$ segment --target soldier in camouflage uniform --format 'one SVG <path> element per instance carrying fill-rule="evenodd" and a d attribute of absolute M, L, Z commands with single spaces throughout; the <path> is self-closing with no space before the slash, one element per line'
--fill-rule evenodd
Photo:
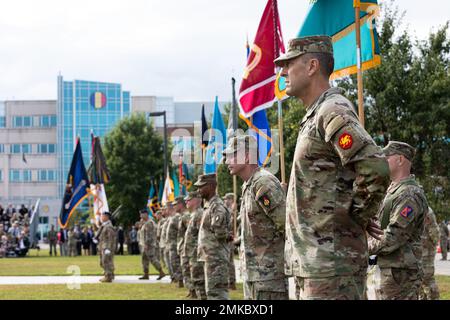
<path fill-rule="evenodd" d="M 449 231 L 445 222 L 446 221 L 442 221 L 439 226 L 440 232 L 440 245 L 442 257 L 441 260 L 447 260 L 447 251 L 448 243 Z"/>
<path fill-rule="evenodd" d="M 111 213 L 107 212 L 103 212 L 101 216 L 102 225 L 97 236 L 99 240 L 99 244 L 98 246 L 100 254 L 100 265 L 104 270 L 104 277 L 99 282 L 111 282 L 114 278 L 114 254 L 116 246 L 116 231 L 112 224 L 111 220 Z"/>
<path fill-rule="evenodd" d="M 76 233 L 74 229 L 75 228 L 71 228 L 68 233 L 68 238 L 69 256 L 73 257 L 76 256 L 77 256 L 77 252 L 76 243 L 77 245 Z"/>
<path fill-rule="evenodd" d="M 242 193 L 240 213 L 242 220 L 241 262 L 245 291 L 249 295 L 244 298 L 251 300 L 288 300 L 288 286 L 287 279 L 284 273 L 284 258 L 286 209 L 285 194 L 278 179 L 272 174 L 257 164 L 257 143 L 256 138 L 246 135 L 231 138 L 227 147 L 223 152 L 225 161 L 231 174 L 237 175 L 243 179 Z"/>
<path fill-rule="evenodd" d="M 199 231 L 198 248 L 198 260 L 204 262 L 205 278 L 205 287 L 208 300 L 229 300 L 228 292 L 229 254 L 230 214 L 224 205 L 222 200 L 216 193 L 216 189 L 217 183 L 215 174 L 206 174 L 200 175 L 197 181 L 194 185 L 198 187 L 201 195 L 206 201 Z"/>
<path fill-rule="evenodd" d="M 159 273 L 159 277 L 156 279 L 158 280 L 162 279 L 165 275 L 162 269 L 156 253 L 158 249 L 157 245 L 156 234 L 157 229 L 156 224 L 153 219 L 149 218 L 147 210 L 140 210 L 140 215 L 143 222 L 139 231 L 140 235 L 140 248 L 142 255 L 142 262 L 144 275 L 138 279 L 143 280 L 149 280 L 149 264 L 152 263 L 155 268 Z"/>
<path fill-rule="evenodd" d="M 435 269 L 435 261 L 436 249 L 439 239 L 439 227 L 437 223 L 435 215 L 432 209 L 428 207 L 428 212 L 424 221 L 424 231 L 422 235 L 422 261 L 423 279 L 419 293 L 419 300 L 439 300 L 439 289 L 435 281 L 434 275 Z"/>
<path fill-rule="evenodd" d="M 343 90 L 339 88 L 330 88 L 329 78 L 334 69 L 333 46 L 329 36 L 312 36 L 290 40 L 287 52 L 275 60 L 276 65 L 282 67 L 281 73 L 286 79 L 286 94 L 301 99 L 307 111 L 300 124 L 286 201 L 286 242 L 285 249 L 286 265 L 285 274 L 295 276 L 299 299 L 365 299 L 366 275 L 368 260 L 366 230 L 372 233 L 377 229 L 371 219 L 375 216 L 387 186 L 389 174 L 385 156 L 361 124 L 352 104 L 343 94 Z"/>
<path fill-rule="evenodd" d="M 235 237 L 234 232 L 234 208 L 233 210 L 234 202 L 234 193 L 227 193 L 223 199 L 225 205 L 230 213 L 230 237 L 231 241 L 229 243 L 230 248 L 229 271 L 229 279 L 228 281 L 229 285 L 229 289 L 236 290 L 236 276 L 234 258 L 234 251 L 235 247 L 234 242 Z M 238 226 L 236 226 L 236 239 L 238 236 Z"/>
<path fill-rule="evenodd" d="M 180 217 L 178 225 L 177 244 L 177 251 L 180 258 L 181 269 L 184 285 L 188 289 L 188 293 L 186 297 L 190 297 L 194 294 L 193 291 L 190 279 L 190 275 L 189 258 L 183 254 L 185 235 L 190 218 L 190 212 L 186 208 L 185 202 L 183 196 L 180 196 L 175 199 L 174 204 L 175 211 L 180 214 Z"/>
<path fill-rule="evenodd" d="M 191 191 L 185 198 L 188 210 L 190 211 L 191 215 L 186 231 L 182 255 L 188 258 L 190 270 L 190 278 L 192 287 L 191 298 L 198 298 L 202 300 L 206 300 L 205 282 L 204 263 L 198 260 L 197 254 L 199 230 L 203 212 L 201 207 L 202 203 L 202 199 L 200 193 L 197 191 Z"/>
<path fill-rule="evenodd" d="M 377 256 L 377 263 L 380 269 L 380 287 L 375 289 L 377 299 L 384 300 L 417 300 L 420 286 L 422 281 L 422 269 L 421 265 L 422 255 L 422 237 L 424 226 L 424 219 L 428 210 L 428 204 L 423 189 L 416 183 L 414 175 L 410 174 L 412 161 L 416 150 L 404 142 L 390 141 L 383 150 L 388 160 L 391 178 L 392 182 L 378 212 L 378 219 L 384 232 L 380 240 L 369 239 L 369 254 Z"/>
<path fill-rule="evenodd" d="M 169 259 L 172 270 L 172 281 L 177 283 L 180 288 L 184 287 L 180 263 L 180 257 L 178 253 L 177 247 L 178 235 L 178 226 L 181 218 L 181 214 L 175 211 L 172 203 L 168 210 L 175 213 L 171 215 L 167 223 L 166 249 L 169 254 Z"/>
<path fill-rule="evenodd" d="M 174 214 L 173 207 L 171 202 L 167 202 L 166 205 L 166 216 L 167 220 L 163 227 L 161 237 L 163 238 L 164 250 L 164 259 L 168 268 L 171 278 L 172 282 L 174 282 L 173 270 L 172 266 L 170 262 L 170 248 L 168 238 L 168 229 L 171 216 Z"/>
<path fill-rule="evenodd" d="M 157 231 L 157 235 L 159 246 L 159 253 L 161 264 L 167 268 L 168 268 L 168 263 L 167 265 L 164 257 L 165 239 L 165 228 L 164 228 L 168 219 L 166 215 L 166 207 L 162 207 L 161 212 L 161 218 L 158 222 Z"/>

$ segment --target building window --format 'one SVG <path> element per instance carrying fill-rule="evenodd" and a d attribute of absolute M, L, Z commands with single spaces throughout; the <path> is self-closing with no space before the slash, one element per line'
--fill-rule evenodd
<path fill-rule="evenodd" d="M 33 116 L 14 116 L 13 119 L 13 127 L 17 128 L 26 127 L 32 127 L 33 125 Z"/>
<path fill-rule="evenodd" d="M 3 177 L 2 170 L 0 170 L 0 182 L 3 181 Z"/>
<path fill-rule="evenodd" d="M 56 148 L 55 144 L 38 144 L 38 153 L 41 154 L 51 154 L 55 153 Z"/>
<path fill-rule="evenodd" d="M 0 116 L 0 128 L 5 128 L 6 126 L 6 117 L 2 116 Z"/>
<path fill-rule="evenodd" d="M 11 147 L 11 153 L 12 153 L 16 154 L 21 153 L 21 145 L 19 144 L 12 144 Z"/>
<path fill-rule="evenodd" d="M 20 175 L 20 170 L 10 170 L 10 174 L 9 179 L 11 182 L 20 182 L 21 174 Z"/>
<path fill-rule="evenodd" d="M 56 181 L 56 171 L 54 170 L 49 170 L 43 169 L 38 171 L 38 180 L 41 182 L 51 182 Z"/>
<path fill-rule="evenodd" d="M 0 144 L 0 153 L 4 153 L 5 152 L 5 148 L 4 144 Z"/>
<path fill-rule="evenodd" d="M 45 116 L 40 116 L 40 127 L 56 127 L 56 115 L 43 115 Z"/>
<path fill-rule="evenodd" d="M 26 182 L 30 182 L 31 180 L 32 175 L 31 174 L 31 170 L 23 170 L 23 181 Z"/>
<path fill-rule="evenodd" d="M 31 153 L 32 147 L 31 149 L 31 144 L 22 144 L 22 153 L 26 153 L 27 154 Z"/>

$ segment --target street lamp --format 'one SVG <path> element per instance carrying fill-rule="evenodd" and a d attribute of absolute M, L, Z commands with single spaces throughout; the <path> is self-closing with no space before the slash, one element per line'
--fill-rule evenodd
<path fill-rule="evenodd" d="M 161 111 L 159 112 L 151 112 L 149 113 L 149 117 L 154 117 L 163 116 L 164 132 L 164 184 L 167 178 L 167 164 L 168 166 L 167 159 L 167 132 L 166 115 L 166 111 Z"/>

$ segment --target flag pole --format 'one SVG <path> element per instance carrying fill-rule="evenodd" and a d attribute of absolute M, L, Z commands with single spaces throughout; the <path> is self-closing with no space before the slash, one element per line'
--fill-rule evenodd
<path fill-rule="evenodd" d="M 278 121 L 280 152 L 281 179 L 281 181 L 284 185 L 286 183 L 285 172 L 285 158 L 284 154 L 285 152 L 284 148 L 283 127 L 283 123 L 282 102 L 277 98 L 278 112 Z M 275 58 L 278 58 L 280 50 L 278 43 L 278 14 L 277 1 L 273 0 L 272 4 L 273 6 L 273 14 L 274 12 L 273 18 L 274 22 L 273 24 L 275 29 L 274 32 L 275 37 L 274 38 Z M 280 68 L 277 66 L 276 71 L 277 75 L 280 71 Z"/>
<path fill-rule="evenodd" d="M 360 23 L 360 0 L 354 0 L 355 16 L 356 45 L 357 73 L 357 77 L 358 99 L 358 111 L 360 123 L 364 128 L 365 124 L 364 108 L 363 101 L 363 81 L 362 77 L 361 58 L 361 46 Z"/>
<path fill-rule="evenodd" d="M 234 195 L 233 206 L 233 237 L 236 238 L 237 224 L 237 220 L 236 222 L 237 216 L 237 176 L 233 174 L 233 191 Z M 237 121 L 238 123 L 237 114 L 237 105 L 236 101 L 235 84 L 235 80 L 236 79 L 232 78 L 232 105 L 233 111 L 232 109 L 233 123 L 233 133 L 235 133 L 237 129 Z"/>

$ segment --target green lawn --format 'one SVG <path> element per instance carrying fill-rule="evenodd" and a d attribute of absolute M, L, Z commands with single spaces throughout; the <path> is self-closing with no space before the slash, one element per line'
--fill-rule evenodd
<path fill-rule="evenodd" d="M 101 283 L 97 284 L 82 284 L 80 289 L 68 289 L 66 285 L 0 285 L 0 300 L 185 300 L 187 292 L 185 288 L 178 288 L 176 284 L 128 284 Z M 231 300 L 243 300 L 243 295 L 242 284 L 237 284 L 237 290 L 229 290 Z"/>
<path fill-rule="evenodd" d="M 8 258 L 0 259 L 0 276 L 54 276 L 58 275 L 65 276 L 73 273 L 67 273 L 67 267 L 75 265 L 80 267 L 81 275 L 102 275 L 102 270 L 99 265 L 99 256 L 57 257 L 49 257 L 47 252 L 41 251 L 37 257 L 37 251 L 32 250 L 29 256 L 22 258 Z M 142 274 L 141 256 L 137 255 L 129 255 L 119 256 L 117 254 L 114 258 L 115 266 L 115 274 L 120 275 L 137 275 Z M 150 274 L 157 274 L 156 270 L 151 265 Z"/>

